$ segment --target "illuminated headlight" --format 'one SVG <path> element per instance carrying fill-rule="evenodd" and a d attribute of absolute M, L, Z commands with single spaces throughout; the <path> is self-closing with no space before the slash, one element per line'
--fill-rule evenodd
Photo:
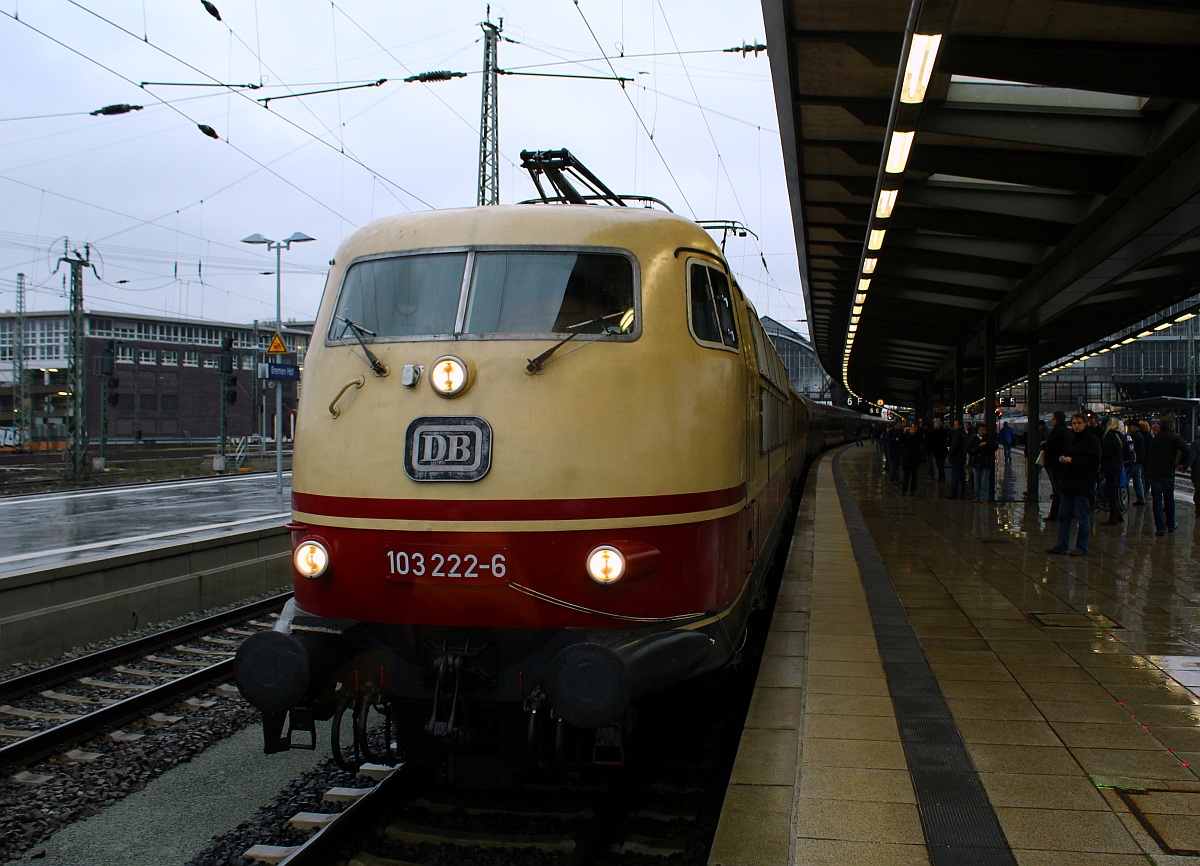
<path fill-rule="evenodd" d="M 603 584 L 611 584 L 616 582 L 624 575 L 626 568 L 626 561 L 624 556 L 620 551 L 613 547 L 605 545 L 596 548 L 590 552 L 587 558 L 587 569 L 590 577 L 597 582 Z"/>
<path fill-rule="evenodd" d="M 320 576 L 327 570 L 329 563 L 329 555 L 326 547 L 317 541 L 307 540 L 297 546 L 293 555 L 293 559 L 296 570 L 307 578 L 316 578 Z"/>
<path fill-rule="evenodd" d="M 453 356 L 443 356 L 434 362 L 430 370 L 430 383 L 438 394 L 444 397 L 453 397 L 465 390 L 468 384 L 468 369 L 466 364 L 458 358 Z"/>

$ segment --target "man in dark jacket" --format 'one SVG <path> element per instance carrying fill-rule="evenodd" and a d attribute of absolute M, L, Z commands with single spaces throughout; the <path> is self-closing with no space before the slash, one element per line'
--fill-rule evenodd
<path fill-rule="evenodd" d="M 1139 424 L 1135 421 L 1129 421 L 1127 428 L 1128 434 L 1133 442 L 1135 453 L 1135 459 L 1133 463 L 1127 465 L 1126 469 L 1130 477 L 1136 499 L 1133 505 L 1138 506 L 1145 506 L 1145 491 L 1143 471 L 1148 443 L 1144 437 Z"/>
<path fill-rule="evenodd" d="M 947 498 L 956 499 L 967 499 L 966 478 L 966 469 L 968 438 L 968 434 L 961 420 L 956 420 L 949 438 L 947 460 L 950 470 L 950 489 Z"/>
<path fill-rule="evenodd" d="M 1052 492 L 1050 509 L 1045 519 L 1049 521 L 1058 521 L 1060 511 L 1061 481 L 1064 468 L 1058 459 L 1063 455 L 1070 432 L 1064 411 L 1058 410 L 1053 413 L 1053 426 L 1048 435 L 1044 450 L 1043 467 L 1049 476 Z"/>
<path fill-rule="evenodd" d="M 916 495 L 919 470 L 924 460 L 924 435 L 915 421 L 901 433 L 900 441 L 901 445 L 901 467 L 902 471 L 901 496 L 910 495 Z"/>
<path fill-rule="evenodd" d="M 1169 414 L 1159 418 L 1159 431 L 1150 441 L 1145 471 L 1151 490 L 1156 536 L 1162 536 L 1176 530 L 1174 492 L 1176 468 L 1181 460 L 1187 457 L 1189 450 L 1188 443 L 1173 431 L 1174 417 Z"/>
<path fill-rule="evenodd" d="M 941 420 L 936 420 L 932 429 L 927 432 L 926 443 L 929 455 L 933 465 L 936 469 L 937 479 L 940 482 L 945 480 L 945 467 L 948 444 L 949 432 Z"/>
<path fill-rule="evenodd" d="M 1096 486 L 1096 478 L 1100 463 L 1100 443 L 1096 436 L 1087 430 L 1087 418 L 1078 412 L 1071 417 L 1071 431 L 1066 440 L 1064 451 L 1057 459 L 1063 470 L 1060 482 L 1059 531 L 1057 544 L 1046 549 L 1048 553 L 1061 555 L 1086 556 L 1088 552 L 1092 504 Z M 1078 522 L 1079 526 L 1075 547 L 1070 547 L 1071 522 Z"/>

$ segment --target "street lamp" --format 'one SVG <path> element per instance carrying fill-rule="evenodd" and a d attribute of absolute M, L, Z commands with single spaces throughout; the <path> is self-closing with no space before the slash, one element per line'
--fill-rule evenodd
<path fill-rule="evenodd" d="M 265 244 L 268 250 L 275 250 L 277 259 L 276 272 L 276 328 L 282 337 L 281 294 L 281 251 L 290 248 L 291 244 L 312 241 L 316 239 L 301 232 L 294 232 L 291 236 L 279 241 L 268 239 L 259 233 L 255 233 L 241 240 L 245 244 Z M 282 383 L 276 383 L 276 409 L 275 428 L 276 450 L 276 495 L 282 495 Z"/>

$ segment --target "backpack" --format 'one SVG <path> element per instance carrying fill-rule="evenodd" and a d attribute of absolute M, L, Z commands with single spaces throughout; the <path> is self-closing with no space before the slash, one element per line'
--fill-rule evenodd
<path fill-rule="evenodd" d="M 1122 456 L 1124 465 L 1129 465 L 1137 462 L 1136 452 L 1132 438 L 1127 432 L 1122 434 L 1123 446 Z"/>

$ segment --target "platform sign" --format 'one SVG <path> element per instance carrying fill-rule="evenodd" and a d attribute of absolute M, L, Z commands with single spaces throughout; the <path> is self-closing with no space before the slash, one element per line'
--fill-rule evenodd
<path fill-rule="evenodd" d="M 266 350 L 266 354 L 273 355 L 287 354 L 288 350 L 279 332 L 275 332 L 269 346 Z"/>
<path fill-rule="evenodd" d="M 258 378 L 263 379 L 282 381 L 298 381 L 300 377 L 300 369 L 298 365 L 290 364 L 283 364 L 272 362 L 258 363 Z"/>

